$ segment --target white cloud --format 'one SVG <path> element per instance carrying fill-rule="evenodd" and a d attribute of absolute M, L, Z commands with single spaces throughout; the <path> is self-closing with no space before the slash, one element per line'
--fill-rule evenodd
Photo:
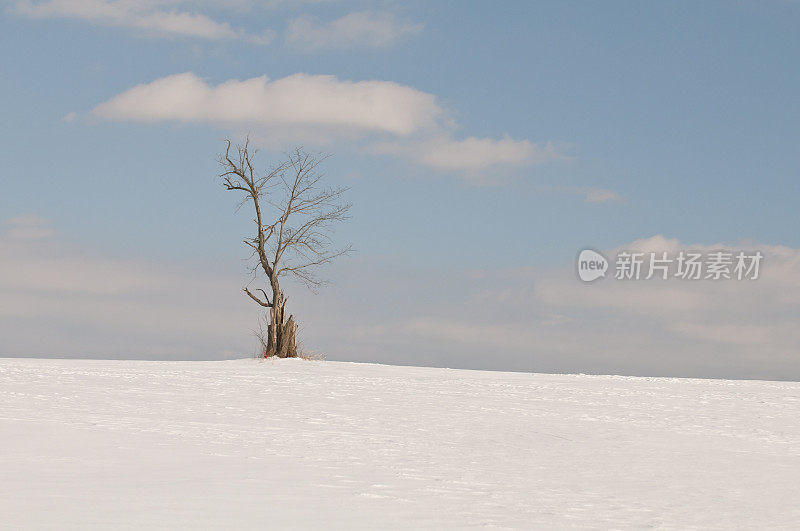
<path fill-rule="evenodd" d="M 450 171 L 465 171 L 479 174 L 485 170 L 498 165 L 521 166 L 532 163 L 536 164 L 561 157 L 551 142 L 542 147 L 527 140 L 514 140 L 507 135 L 499 140 L 472 137 L 462 140 L 456 140 L 448 135 L 442 135 L 422 142 L 409 144 L 397 143 L 378 143 L 373 147 L 377 152 L 388 153 L 396 153 L 408 155 L 425 165 L 439 170 Z"/>
<path fill-rule="evenodd" d="M 260 126 L 269 127 L 299 126 L 303 127 L 386 133 L 404 136 L 435 126 L 441 111 L 432 95 L 396 83 L 383 81 L 340 81 L 333 76 L 298 74 L 275 80 L 263 76 L 242 81 L 232 80 L 213 87 L 190 72 L 170 76 L 132 88 L 96 107 L 92 113 L 105 119 L 153 122 L 167 120 L 186 122 L 206 122 L 221 125 L 248 127 Z"/>
<path fill-rule="evenodd" d="M 345 81 L 329 75 L 296 74 L 274 80 L 264 76 L 243 80 L 230 80 L 215 86 L 191 73 L 181 73 L 136 86 L 96 106 L 92 112 L 96 117 L 121 121 L 156 122 L 162 121 L 203 122 L 240 131 L 250 131 L 257 140 L 285 149 L 288 142 L 319 145 L 344 139 L 365 138 L 372 152 L 401 155 L 436 170 L 461 172 L 469 180 L 486 182 L 500 179 L 497 174 L 489 176 L 487 170 L 502 166 L 520 167 L 562 157 L 551 143 L 541 146 L 526 140 L 515 140 L 508 136 L 498 139 L 469 137 L 460 141 L 452 135 L 453 124 L 434 96 L 411 87 L 388 81 Z"/>
<path fill-rule="evenodd" d="M 62 117 L 62 121 L 66 122 L 70 122 L 74 121 L 77 117 L 77 113 L 75 112 L 69 112 Z"/>
<path fill-rule="evenodd" d="M 145 35 L 163 37 L 195 37 L 213 40 L 228 39 L 241 39 L 257 44 L 268 44 L 274 37 L 273 30 L 268 30 L 257 36 L 232 27 L 226 22 L 217 21 L 204 14 L 190 11 L 180 11 L 176 7 L 187 2 L 164 0 L 135 1 L 125 0 L 49 0 L 43 1 L 21 0 L 15 3 L 15 9 L 18 14 L 34 18 L 69 18 L 82 20 L 101 25 L 123 27 L 134 29 Z"/>
<path fill-rule="evenodd" d="M 287 41 L 294 46 L 308 50 L 314 50 L 335 48 L 370 47 L 385 47 L 391 45 L 404 36 L 417 34 L 422 31 L 423 25 L 399 21 L 393 14 L 367 11 L 349 13 L 340 18 L 327 23 L 322 23 L 315 17 L 299 17 L 290 22 L 287 32 Z"/>

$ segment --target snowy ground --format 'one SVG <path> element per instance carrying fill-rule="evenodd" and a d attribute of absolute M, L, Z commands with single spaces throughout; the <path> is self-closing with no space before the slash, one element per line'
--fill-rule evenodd
<path fill-rule="evenodd" d="M 157 362 L 0 359 L 0 529 L 170 528 L 262 529 L 269 527 L 316 528 L 532 528 L 793 528 L 800 522 L 800 383 L 702 380 L 505 373 L 305 361 Z"/>

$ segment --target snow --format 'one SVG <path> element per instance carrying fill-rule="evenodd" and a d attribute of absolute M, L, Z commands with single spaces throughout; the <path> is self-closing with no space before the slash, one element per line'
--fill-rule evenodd
<path fill-rule="evenodd" d="M 506 373 L 295 360 L 202 362 L 168 362 L 0 359 L 0 528 L 11 529 L 339 528 L 483 528 L 792 528 L 800 521 L 800 383 Z"/>

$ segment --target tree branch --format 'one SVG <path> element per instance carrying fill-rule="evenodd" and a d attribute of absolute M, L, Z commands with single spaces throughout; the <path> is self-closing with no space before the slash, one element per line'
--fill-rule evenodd
<path fill-rule="evenodd" d="M 264 273 L 270 285 L 270 290 L 255 289 L 263 294 L 263 299 L 244 287 L 245 293 L 262 307 L 271 307 L 284 304 L 286 299 L 280 289 L 279 277 L 290 274 L 312 288 L 323 283 L 316 276 L 316 269 L 353 250 L 350 246 L 335 250 L 331 236 L 333 224 L 346 219 L 351 205 L 340 201 L 347 188 L 327 188 L 322 186 L 323 173 L 319 172 L 319 166 L 329 155 L 305 153 L 301 147 L 286 155 L 286 159 L 265 173 L 259 173 L 254 162 L 255 151 L 251 152 L 248 137 L 243 144 L 235 146 L 227 139 L 225 153 L 218 158 L 222 170 L 219 175 L 226 190 L 241 192 L 243 197 L 239 207 L 252 202 L 256 230 L 252 237 L 245 239 L 244 243 L 252 249 L 257 261 L 252 271 L 255 279 L 259 269 Z M 271 289 L 272 297 L 266 295 Z"/>
<path fill-rule="evenodd" d="M 263 307 L 273 307 L 272 303 L 267 300 L 267 302 L 263 302 L 246 287 L 242 289 L 249 297 Z M 263 290 L 259 290 L 265 295 L 266 298 L 266 292 L 265 294 Z"/>

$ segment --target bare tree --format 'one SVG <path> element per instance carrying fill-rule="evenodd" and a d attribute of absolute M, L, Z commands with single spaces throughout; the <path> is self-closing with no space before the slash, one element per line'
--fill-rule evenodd
<path fill-rule="evenodd" d="M 218 159 L 222 169 L 220 176 L 226 189 L 242 192 L 244 196 L 238 207 L 251 202 L 254 210 L 255 235 L 243 241 L 251 248 L 256 262 L 252 269 L 254 280 L 262 271 L 269 285 L 266 289 L 244 287 L 243 291 L 254 301 L 264 308 L 270 308 L 264 351 L 265 357 L 297 357 L 297 324 L 291 315 L 286 319 L 286 303 L 288 299 L 282 291 L 279 280 L 284 276 L 293 276 L 314 291 L 324 282 L 317 275 L 318 268 L 351 251 L 352 247 L 335 248 L 331 239 L 332 225 L 346 219 L 351 205 L 341 200 L 347 189 L 325 187 L 322 183 L 324 174 L 319 171 L 319 166 L 328 156 L 309 154 L 299 147 L 282 162 L 265 173 L 256 171 L 253 161 L 256 151 L 251 152 L 248 137 L 243 144 L 233 148 L 230 140 L 226 140 L 226 153 Z"/>

